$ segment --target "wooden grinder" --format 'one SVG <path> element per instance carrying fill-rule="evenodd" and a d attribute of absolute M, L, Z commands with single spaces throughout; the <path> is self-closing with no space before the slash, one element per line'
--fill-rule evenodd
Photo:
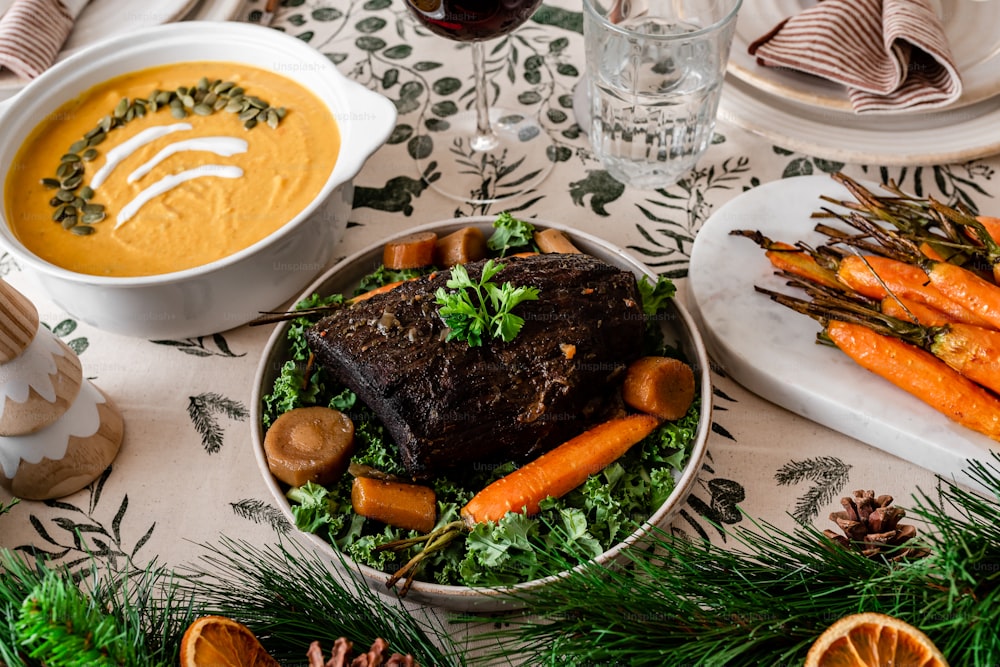
<path fill-rule="evenodd" d="M 124 425 L 121 415 L 106 395 L 83 377 L 80 361 L 76 353 L 39 322 L 37 311 L 31 301 L 0 279 L 0 485 L 16 497 L 37 500 L 66 496 L 81 489 L 98 477 L 114 459 L 121 445 Z"/>

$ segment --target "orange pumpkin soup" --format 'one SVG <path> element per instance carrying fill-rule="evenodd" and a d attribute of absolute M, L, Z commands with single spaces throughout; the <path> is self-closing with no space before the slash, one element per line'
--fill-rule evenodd
<path fill-rule="evenodd" d="M 332 171 L 340 145 L 339 129 L 329 108 L 311 92 L 287 77 L 237 63 L 193 62 L 147 69 L 109 80 L 72 99 L 43 120 L 21 147 L 6 184 L 5 214 L 13 233 L 29 250 L 48 262 L 79 273 L 107 276 L 136 276 L 168 273 L 206 264 L 237 252 L 266 237 L 302 211 L 319 193 Z M 171 91 L 185 112 L 152 101 L 162 91 Z M 123 115 L 114 127 L 100 133 L 102 118 Z M 249 118 L 260 106 L 271 111 Z"/>

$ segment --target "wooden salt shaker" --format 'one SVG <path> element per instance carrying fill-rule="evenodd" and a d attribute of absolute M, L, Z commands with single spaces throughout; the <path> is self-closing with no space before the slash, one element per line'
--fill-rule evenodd
<path fill-rule="evenodd" d="M 121 415 L 107 396 L 83 377 L 80 361 L 75 352 L 39 323 L 37 311 L 32 303 L 4 281 L 0 280 L 0 485 L 16 497 L 37 500 L 61 497 L 79 490 L 97 478 L 114 459 L 121 445 L 124 424 Z"/>

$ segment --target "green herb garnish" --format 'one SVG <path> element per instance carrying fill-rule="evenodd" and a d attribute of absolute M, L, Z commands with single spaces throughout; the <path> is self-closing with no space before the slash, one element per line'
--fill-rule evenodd
<path fill-rule="evenodd" d="M 493 222 L 494 231 L 487 242 L 488 248 L 499 253 L 500 257 L 504 257 L 511 249 L 522 248 L 531 248 L 533 244 L 533 234 L 536 228 L 531 223 L 516 218 L 507 212 L 501 212 Z"/>
<path fill-rule="evenodd" d="M 440 287 L 435 294 L 436 302 L 441 305 L 439 313 L 450 330 L 447 340 L 465 340 L 471 348 L 481 346 L 484 335 L 510 342 L 522 328 L 525 320 L 511 312 L 520 302 L 538 299 L 538 288 L 524 286 L 515 287 L 508 281 L 499 286 L 490 280 L 505 267 L 499 264 L 490 259 L 483 266 L 479 281 L 473 281 L 463 264 L 452 267 L 450 279 L 446 283 L 447 287 L 459 291 L 449 292 Z"/>

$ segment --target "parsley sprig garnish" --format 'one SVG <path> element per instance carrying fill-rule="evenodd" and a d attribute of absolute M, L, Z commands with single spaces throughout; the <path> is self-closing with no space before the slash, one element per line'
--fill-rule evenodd
<path fill-rule="evenodd" d="M 458 291 L 450 292 L 440 287 L 435 294 L 436 301 L 441 307 L 438 312 L 450 330 L 447 340 L 466 340 L 471 348 L 481 346 L 485 336 L 501 339 L 506 342 L 512 341 L 524 324 L 524 319 L 510 312 L 521 302 L 538 299 L 539 289 L 532 287 L 515 287 L 509 282 L 498 285 L 490 280 L 505 267 L 490 259 L 483 265 L 480 279 L 476 282 L 470 277 L 464 265 L 454 265 L 446 287 Z"/>

